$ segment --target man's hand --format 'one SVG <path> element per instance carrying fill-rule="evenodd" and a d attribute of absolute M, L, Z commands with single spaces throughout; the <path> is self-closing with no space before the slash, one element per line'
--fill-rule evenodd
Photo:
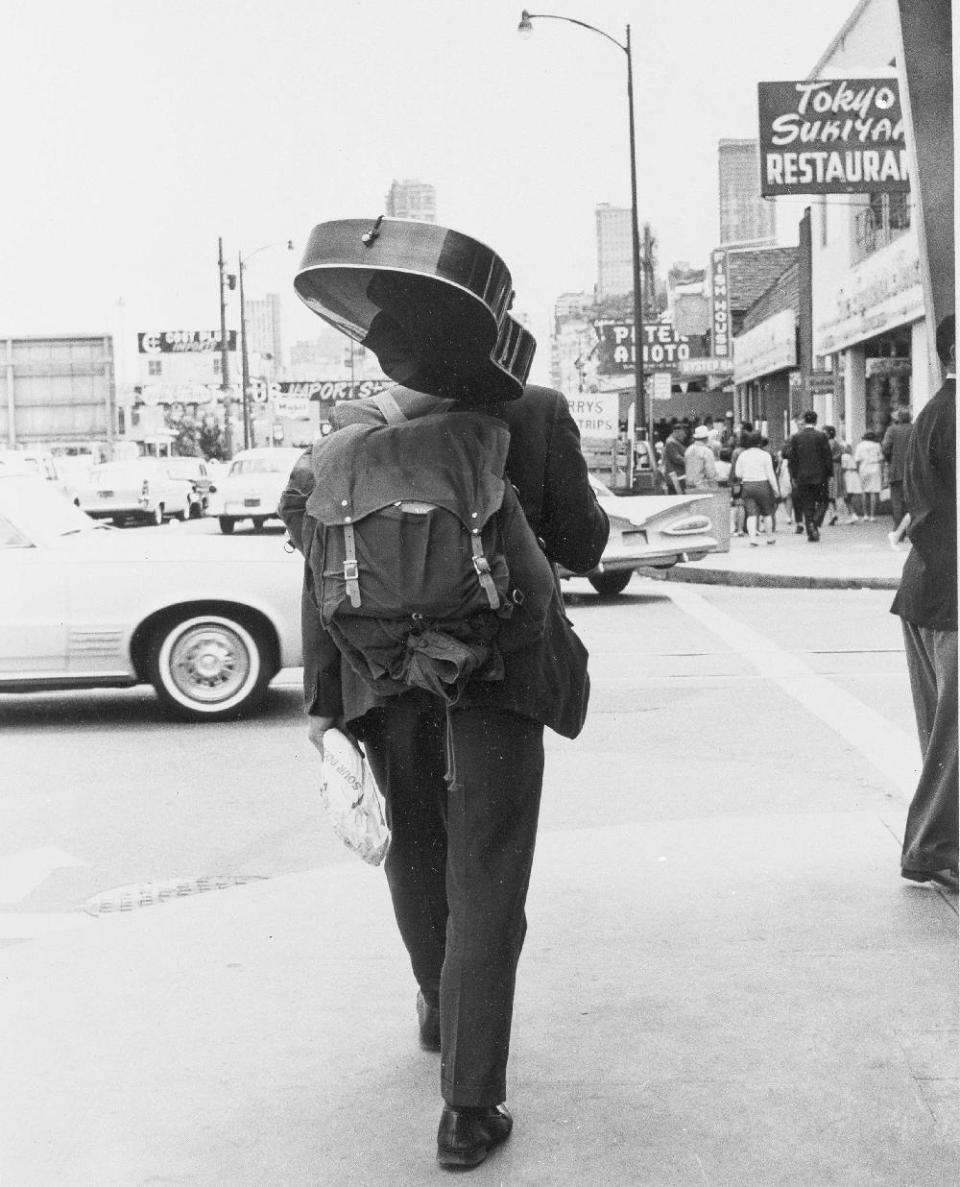
<path fill-rule="evenodd" d="M 323 736 L 328 729 L 337 725 L 337 718 L 328 716 L 309 716 L 308 721 L 308 738 L 322 757 L 324 752 L 323 747 Z"/>

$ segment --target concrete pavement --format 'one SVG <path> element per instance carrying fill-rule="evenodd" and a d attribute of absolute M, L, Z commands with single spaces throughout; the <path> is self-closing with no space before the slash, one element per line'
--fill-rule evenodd
<path fill-rule="evenodd" d="M 705 584 L 805 588 L 858 588 L 897 589 L 908 548 L 893 551 L 886 537 L 893 527 L 888 516 L 873 523 L 862 521 L 850 525 L 823 526 L 819 543 L 809 543 L 805 534 L 799 535 L 780 517 L 775 535 L 776 546 L 752 547 L 747 539 L 732 537 L 729 551 L 706 556 L 702 561 L 679 565 L 663 573 L 664 579 Z"/>
<path fill-rule="evenodd" d="M 959 1178 L 956 897 L 896 877 L 904 803 L 879 775 L 850 799 L 838 756 L 809 728 L 817 760 L 796 769 L 789 792 L 758 789 L 724 771 L 721 804 L 710 784 L 710 762 L 692 762 L 658 800 L 669 813 L 620 823 L 605 816 L 604 780 L 637 787 L 644 774 L 642 742 L 626 735 L 599 688 L 598 714 L 581 744 L 550 740 L 542 828 L 529 903 L 530 930 L 520 970 L 508 1099 L 517 1121 L 513 1137 L 470 1176 L 475 1184 L 819 1187 L 953 1185 Z M 0 954 L 0 1184 L 4 1187 L 125 1187 L 146 1184 L 246 1187 L 350 1184 L 399 1187 L 444 1180 L 434 1161 L 439 1104 L 437 1059 L 417 1046 L 413 982 L 395 929 L 382 873 L 346 855 L 338 865 L 84 921 L 76 930 L 27 942 Z M 878 525 L 824 530 L 825 546 L 779 536 L 777 547 L 752 550 L 736 539 L 729 560 L 771 565 L 776 552 L 807 566 L 861 550 L 873 568 L 899 561 Z M 574 827 L 552 813 L 550 789 L 574 780 L 596 801 L 594 827 Z"/>

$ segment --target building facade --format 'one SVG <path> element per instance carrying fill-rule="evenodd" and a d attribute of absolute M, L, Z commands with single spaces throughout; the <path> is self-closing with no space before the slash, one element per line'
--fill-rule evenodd
<path fill-rule="evenodd" d="M 596 207 L 597 279 L 596 296 L 599 300 L 633 293 L 632 213 L 629 208 L 614 207 L 604 202 Z"/>
<path fill-rule="evenodd" d="M 761 198 L 759 144 L 757 140 L 723 139 L 719 142 L 718 163 L 720 232 L 720 245 L 736 244 L 774 244 L 776 237 L 776 219 L 774 202 Z"/>
<path fill-rule="evenodd" d="M 282 332 L 282 308 L 280 294 L 268 293 L 263 299 L 246 299 L 245 304 L 245 313 L 248 350 L 251 355 L 258 356 L 259 369 L 268 377 L 272 377 L 282 370 L 284 362 Z"/>
<path fill-rule="evenodd" d="M 390 217 L 401 218 L 430 222 L 436 222 L 436 193 L 433 185 L 414 180 L 393 181 L 385 199 L 386 214 Z"/>

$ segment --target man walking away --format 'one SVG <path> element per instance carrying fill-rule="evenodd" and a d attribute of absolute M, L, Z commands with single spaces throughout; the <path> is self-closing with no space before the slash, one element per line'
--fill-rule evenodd
<path fill-rule="evenodd" d="M 907 663 L 923 760 L 920 777 L 907 817 L 901 862 L 903 878 L 916 882 L 931 882 L 958 891 L 958 710 L 956 437 L 955 416 L 955 317 L 949 314 L 938 327 L 936 337 L 937 353 L 948 370 L 943 386 L 919 414 L 907 448 L 903 481 L 906 509 L 910 516 L 908 535 L 913 546 L 905 562 L 900 586 L 891 609 L 902 621 Z"/>
<path fill-rule="evenodd" d="M 881 443 L 882 452 L 888 466 L 890 497 L 894 531 L 888 535 L 895 538 L 906 512 L 903 490 L 905 465 L 907 450 L 913 431 L 910 409 L 901 407 L 896 410 L 893 420 L 886 430 Z M 899 541 L 891 540 L 892 544 Z"/>
<path fill-rule="evenodd" d="M 829 480 L 833 472 L 833 460 L 827 435 L 817 429 L 817 412 L 810 410 L 803 414 L 803 424 L 800 430 L 791 437 L 785 452 L 794 486 L 794 498 L 799 501 L 808 541 L 819 542 L 820 530 L 826 511 Z"/>
<path fill-rule="evenodd" d="M 718 477 L 715 456 L 708 443 L 710 429 L 706 425 L 696 426 L 693 432 L 693 440 L 686 450 L 684 454 L 686 486 L 686 491 L 703 490 L 718 490 Z"/>
<path fill-rule="evenodd" d="M 682 422 L 677 422 L 665 442 L 663 456 L 663 470 L 669 493 L 683 494 L 685 485 L 685 457 L 687 441 L 687 425 Z"/>

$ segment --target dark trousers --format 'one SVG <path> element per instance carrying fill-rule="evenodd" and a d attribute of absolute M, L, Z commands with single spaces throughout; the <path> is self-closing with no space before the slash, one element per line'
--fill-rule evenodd
<path fill-rule="evenodd" d="M 903 518 L 906 513 L 906 508 L 903 490 L 903 481 L 890 481 L 890 493 L 891 511 L 894 527 L 898 527 Z"/>
<path fill-rule="evenodd" d="M 814 528 L 819 529 L 823 522 L 826 512 L 828 500 L 828 482 L 816 484 L 797 484 L 794 489 L 794 499 L 799 505 L 807 534 L 811 535 Z"/>
<path fill-rule="evenodd" d="M 919 782 L 908 812 L 902 856 L 902 867 L 928 872 L 958 866 L 958 803 L 960 799 L 960 781 L 958 777 L 958 662 L 957 631 L 927 629 L 902 621 L 906 656 L 923 762 Z"/>
<path fill-rule="evenodd" d="M 525 905 L 535 844 L 544 763 L 543 726 L 510 713 L 486 708 L 451 710 L 448 722 L 440 699 L 414 693 L 367 715 L 360 730 L 371 766 L 386 801 L 392 839 L 385 868 L 398 926 L 424 998 L 441 1009 L 441 1090 L 444 1101 L 455 1106 L 494 1105 L 504 1101 L 516 971 L 526 929 Z"/>

